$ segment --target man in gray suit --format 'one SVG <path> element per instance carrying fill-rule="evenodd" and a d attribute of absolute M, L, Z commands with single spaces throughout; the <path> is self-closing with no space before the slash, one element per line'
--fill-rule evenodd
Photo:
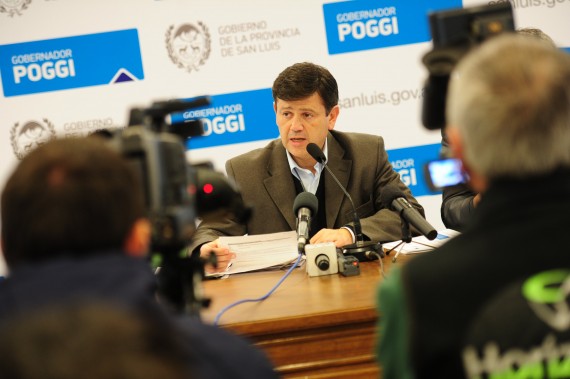
<path fill-rule="evenodd" d="M 267 146 L 228 160 L 226 167 L 227 175 L 234 180 L 239 188 L 245 203 L 253 206 L 253 215 L 245 225 L 230 219 L 219 222 L 203 221 L 196 232 L 190 250 L 205 256 L 213 252 L 218 256 L 220 270 L 224 268 L 234 254 L 218 246 L 217 237 L 228 235 L 260 234 L 294 230 L 296 221 L 293 206 L 296 195 L 304 190 L 316 195 L 319 201 L 318 213 L 312 217 L 310 243 L 333 242 L 338 248 L 355 242 L 352 206 L 332 177 L 307 151 L 307 145 L 312 142 L 322 149 L 327 159 L 328 166 L 351 195 L 362 225 L 362 232 L 365 239 L 382 242 L 402 239 L 400 215 L 382 206 L 379 193 L 388 185 L 396 186 L 402 191 L 409 202 L 423 215 L 423 209 L 389 163 L 382 136 L 333 131 L 340 112 L 337 81 L 326 68 L 306 62 L 292 65 L 279 74 L 273 85 L 274 109 L 281 138 L 270 142 Z"/>

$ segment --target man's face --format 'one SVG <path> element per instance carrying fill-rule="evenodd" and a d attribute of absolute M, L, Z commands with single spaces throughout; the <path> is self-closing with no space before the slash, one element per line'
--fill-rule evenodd
<path fill-rule="evenodd" d="M 278 126 L 282 143 L 301 167 L 307 166 L 311 167 L 315 164 L 315 160 L 307 153 L 306 148 L 309 143 L 315 143 L 322 149 L 324 145 L 328 131 L 333 129 L 339 112 L 339 105 L 335 106 L 327 116 L 325 107 L 319 93 L 315 93 L 304 99 L 292 101 L 287 101 L 279 99 L 274 103 L 274 107 L 276 114 L 276 122 Z"/>

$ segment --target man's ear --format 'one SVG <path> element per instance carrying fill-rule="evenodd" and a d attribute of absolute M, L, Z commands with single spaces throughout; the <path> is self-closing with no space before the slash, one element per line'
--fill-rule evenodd
<path fill-rule="evenodd" d="M 452 152 L 454 157 L 463 160 L 464 157 L 463 142 L 462 138 L 457 128 L 452 126 L 448 126 L 445 131 L 449 142 L 450 148 Z"/>
<path fill-rule="evenodd" d="M 469 183 L 474 190 L 478 192 L 482 192 L 486 189 L 488 184 L 486 179 L 478 173 L 473 170 L 465 159 L 464 143 L 463 138 L 456 127 L 448 127 L 446 131 L 450 146 L 453 156 L 461 160 L 463 168 L 470 178 Z"/>
<path fill-rule="evenodd" d="M 328 117 L 329 119 L 328 126 L 328 130 L 333 130 L 337 119 L 340 112 L 340 108 L 339 105 L 335 105 L 331 110 L 329 113 Z"/>
<path fill-rule="evenodd" d="M 141 218 L 136 220 L 132 226 L 123 246 L 124 250 L 128 256 L 137 257 L 143 257 L 147 255 L 150 249 L 151 233 L 151 225 L 149 220 L 145 218 Z"/>

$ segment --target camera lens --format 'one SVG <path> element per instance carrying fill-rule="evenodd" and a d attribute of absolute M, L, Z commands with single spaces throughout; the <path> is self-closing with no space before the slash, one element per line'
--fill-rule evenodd
<path fill-rule="evenodd" d="M 328 256 L 324 254 L 319 254 L 315 259 L 316 266 L 321 270 L 324 271 L 329 269 L 330 265 L 329 257 Z"/>

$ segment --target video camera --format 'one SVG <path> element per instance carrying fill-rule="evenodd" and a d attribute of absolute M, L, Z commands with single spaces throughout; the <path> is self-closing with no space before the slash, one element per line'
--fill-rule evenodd
<path fill-rule="evenodd" d="M 234 185 L 221 173 L 214 171 L 211 164 L 192 165 L 188 163 L 186 156 L 185 139 L 202 135 L 203 129 L 201 121 L 191 121 L 176 125 L 168 124 L 167 119 L 170 114 L 209 105 L 211 101 L 206 96 L 190 101 L 182 101 L 178 100 L 155 102 L 148 108 L 135 108 L 130 111 L 128 127 L 114 132 L 106 132 L 111 145 L 124 156 L 139 174 L 143 185 L 148 217 L 152 226 L 151 250 L 159 259 L 158 281 L 160 294 L 173 305 L 177 311 L 198 315 L 201 308 L 209 306 L 209 299 L 202 297 L 200 284 L 204 277 L 204 264 L 215 264 L 215 255 L 209 262 L 183 251 L 191 241 L 196 228 L 197 217 L 205 218 L 231 216 L 244 222 L 249 217 L 250 209 L 244 205 L 241 197 Z"/>
<path fill-rule="evenodd" d="M 422 62 L 427 69 L 429 74 L 425 84 L 425 94 L 422 106 L 422 124 L 429 130 L 441 129 L 442 137 L 445 141 L 446 112 L 445 107 L 450 76 L 454 68 L 464 55 L 472 48 L 480 44 L 489 38 L 498 34 L 515 30 L 512 5 L 507 1 L 494 4 L 433 12 L 428 15 L 433 44 L 433 49 L 423 56 Z M 447 149 L 442 149 L 441 158 L 427 163 L 424 167 L 427 184 L 431 191 L 438 191 L 446 187 L 457 185 L 466 182 L 468 178 L 462 167 L 461 163 L 458 159 L 450 157 Z"/>
<path fill-rule="evenodd" d="M 428 15 L 433 44 L 433 49 L 423 56 L 422 61 L 429 74 L 425 86 L 425 94 L 422 109 L 422 123 L 429 130 L 443 129 L 446 123 L 445 116 L 445 106 L 448 84 L 451 73 L 459 61 L 470 49 L 491 37 L 501 33 L 515 30 L 512 7 L 509 1 L 494 4 L 433 12 Z"/>

